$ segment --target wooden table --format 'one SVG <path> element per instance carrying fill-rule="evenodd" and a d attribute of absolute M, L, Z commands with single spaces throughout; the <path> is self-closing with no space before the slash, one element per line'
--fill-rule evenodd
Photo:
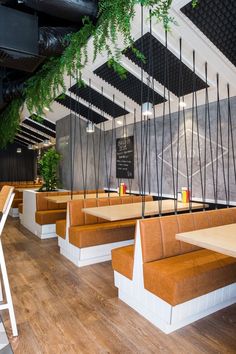
<path fill-rule="evenodd" d="M 73 199 L 71 199 L 71 195 L 62 195 L 45 197 L 48 201 L 53 202 L 57 204 L 67 203 L 68 201 L 75 200 L 80 200 L 85 199 L 84 194 L 76 195 L 78 194 L 74 195 L 73 194 Z M 98 198 L 117 197 L 120 195 L 117 193 L 110 193 L 110 195 L 107 193 L 98 193 L 98 197 Z M 86 199 L 89 199 L 96 198 L 97 196 L 96 192 L 95 194 L 86 194 Z"/>
<path fill-rule="evenodd" d="M 22 192 L 24 192 L 26 190 L 37 190 L 42 186 L 35 186 L 33 187 L 18 188 L 15 188 L 15 191 Z"/>
<path fill-rule="evenodd" d="M 231 256 L 236 258 L 236 224 L 225 225 L 221 226 L 204 229 L 183 233 L 176 234 L 176 239 L 204 248 L 209 249 L 213 251 Z"/>
<path fill-rule="evenodd" d="M 109 206 L 89 208 L 82 209 L 84 213 L 105 219 L 111 221 L 126 220 L 124 219 L 142 218 L 142 202 L 138 202 L 140 203 L 125 204 Z M 153 216 L 159 214 L 159 201 L 149 201 L 145 203 L 145 216 Z M 171 213 L 175 211 L 175 200 L 162 200 L 162 213 L 165 214 Z M 178 202 L 178 211 L 189 210 L 189 203 L 184 203 Z M 192 203 L 192 209 L 202 209 L 204 204 L 198 203 Z"/>

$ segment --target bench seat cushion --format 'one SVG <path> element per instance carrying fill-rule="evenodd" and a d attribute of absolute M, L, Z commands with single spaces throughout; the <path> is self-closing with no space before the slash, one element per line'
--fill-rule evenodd
<path fill-rule="evenodd" d="M 62 219 L 64 220 L 57 220 L 56 223 L 56 234 L 62 238 L 65 239 L 66 235 L 66 220 Z"/>
<path fill-rule="evenodd" d="M 112 266 L 114 270 L 123 275 L 131 280 L 132 280 L 133 276 L 134 253 L 134 245 L 130 245 L 124 247 L 116 248 L 112 250 Z"/>
<path fill-rule="evenodd" d="M 23 203 L 20 203 L 18 206 L 18 210 L 21 215 L 23 212 Z"/>
<path fill-rule="evenodd" d="M 66 218 L 66 210 L 60 209 L 56 210 L 50 210 L 40 211 L 36 211 L 35 216 L 35 222 L 41 225 L 51 224 L 55 224 L 57 220 L 64 219 Z"/>
<path fill-rule="evenodd" d="M 20 205 L 23 201 L 23 199 L 21 198 L 14 198 L 13 203 L 12 201 L 12 206 L 10 207 L 14 208 L 18 208 L 19 207 L 19 203 Z"/>
<path fill-rule="evenodd" d="M 87 225 L 79 226 L 73 226 L 69 228 L 69 242 L 75 246 L 81 248 L 95 246 L 103 244 L 112 243 L 132 239 L 134 238 L 136 220 L 126 220 L 128 221 L 112 222 L 108 222 L 104 223 Z"/>
<path fill-rule="evenodd" d="M 152 262 L 143 264 L 144 274 L 144 285 L 146 289 L 173 306 L 177 305 L 215 290 L 236 282 L 236 258 L 230 257 L 208 250 L 201 250 Z"/>

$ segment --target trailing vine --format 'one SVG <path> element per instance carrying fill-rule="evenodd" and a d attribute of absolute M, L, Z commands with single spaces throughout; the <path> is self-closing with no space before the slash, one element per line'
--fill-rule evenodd
<path fill-rule="evenodd" d="M 158 22 L 162 22 L 165 30 L 169 30 L 170 24 L 174 22 L 173 18 L 169 16 L 169 11 L 173 0 L 99 0 L 98 20 L 95 26 L 87 16 L 83 20 L 83 26 L 79 31 L 66 36 L 65 42 L 69 44 L 60 57 L 49 59 L 35 75 L 26 82 L 26 87 L 23 93 L 26 106 L 30 112 L 40 116 L 43 112 L 44 108 L 50 106 L 57 96 L 66 91 L 66 86 L 64 80 L 65 73 L 79 79 L 80 84 L 82 81 L 82 71 L 90 59 L 87 47 L 89 38 L 92 38 L 93 44 L 93 61 L 97 59 L 98 54 L 106 52 L 108 59 L 108 64 L 124 79 L 126 70 L 119 64 L 124 47 L 131 47 L 134 53 L 140 60 L 145 61 L 145 57 L 134 46 L 131 31 L 132 22 L 134 18 L 136 5 L 141 5 L 148 8 L 153 16 Z M 20 109 L 19 100 L 14 100 L 0 116 L 0 124 L 5 124 L 12 131 L 6 134 L 6 138 L 1 140 L 3 141 L 2 146 L 13 139 L 20 116 L 17 107 Z M 198 0 L 192 0 L 193 7 L 197 6 Z M 122 47 L 120 47 L 120 38 L 122 38 Z M 2 134 L 5 134 L 6 130 L 1 130 Z M 6 123 L 9 119 L 10 123 Z"/>
<path fill-rule="evenodd" d="M 13 141 L 19 126 L 20 116 L 22 107 L 24 102 L 23 98 L 18 98 L 14 100 L 13 100 L 2 113 L 0 119 L 0 133 L 1 131 L 0 140 L 0 149 L 2 149 L 6 147 L 8 143 L 9 143 Z"/>

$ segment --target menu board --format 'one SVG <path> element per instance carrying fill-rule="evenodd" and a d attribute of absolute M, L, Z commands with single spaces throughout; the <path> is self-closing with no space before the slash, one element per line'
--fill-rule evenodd
<path fill-rule="evenodd" d="M 134 177 L 134 136 L 130 136 L 128 137 L 120 138 L 116 139 L 116 178 L 121 179 L 133 179 Z"/>

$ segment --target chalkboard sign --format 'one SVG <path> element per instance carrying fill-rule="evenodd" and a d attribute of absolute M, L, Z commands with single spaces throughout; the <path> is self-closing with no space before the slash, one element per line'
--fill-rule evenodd
<path fill-rule="evenodd" d="M 116 139 L 116 178 L 121 179 L 133 179 L 134 177 L 134 137 L 132 136 L 128 136 L 130 137 L 120 138 Z"/>

